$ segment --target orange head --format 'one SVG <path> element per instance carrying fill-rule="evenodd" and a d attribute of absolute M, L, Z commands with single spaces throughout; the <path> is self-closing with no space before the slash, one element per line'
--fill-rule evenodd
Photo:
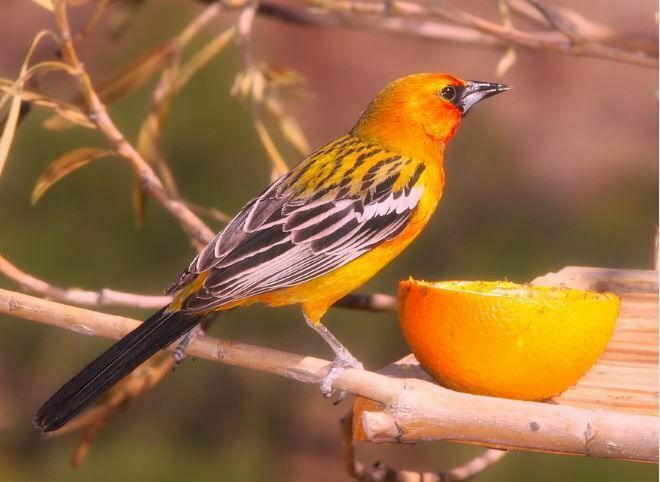
<path fill-rule="evenodd" d="M 418 156 L 426 160 L 437 159 L 452 136 L 464 116 L 473 105 L 486 98 L 509 89 L 506 85 L 484 82 L 466 81 L 447 74 L 423 73 L 403 77 L 393 82 L 380 92 L 363 113 L 353 130 L 353 134 L 379 144 L 389 149 L 407 155 Z"/>

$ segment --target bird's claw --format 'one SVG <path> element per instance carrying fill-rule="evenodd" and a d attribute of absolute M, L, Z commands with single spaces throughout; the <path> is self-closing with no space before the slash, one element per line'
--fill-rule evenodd
<path fill-rule="evenodd" d="M 328 373 L 322 380 L 320 387 L 321 392 L 324 397 L 329 398 L 335 394 L 335 390 L 332 386 L 334 382 L 345 369 L 349 368 L 364 369 L 363 364 L 354 357 L 346 350 L 345 350 L 338 353 L 331 365 L 330 371 Z M 334 406 L 338 404 L 345 398 L 346 394 L 345 390 L 340 390 L 337 394 L 337 399 L 333 402 Z"/>
<path fill-rule="evenodd" d="M 172 353 L 172 357 L 174 361 L 174 368 L 178 367 L 182 361 L 186 358 L 186 351 L 190 343 L 196 336 L 205 334 L 201 326 L 197 325 L 191 330 L 183 336 L 178 344 Z"/>
<path fill-rule="evenodd" d="M 181 346 L 181 344 L 179 344 L 172 353 L 172 357 L 174 362 L 174 368 L 178 367 L 185 358 L 186 356 L 185 349 L 186 348 Z"/>

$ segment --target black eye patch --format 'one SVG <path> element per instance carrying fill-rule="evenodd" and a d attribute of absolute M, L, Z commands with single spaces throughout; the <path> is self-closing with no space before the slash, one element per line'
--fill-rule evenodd
<path fill-rule="evenodd" d="M 465 88 L 464 86 L 448 85 L 441 90 L 438 94 L 439 96 L 455 105 L 457 105 L 460 100 L 462 95 Z"/>

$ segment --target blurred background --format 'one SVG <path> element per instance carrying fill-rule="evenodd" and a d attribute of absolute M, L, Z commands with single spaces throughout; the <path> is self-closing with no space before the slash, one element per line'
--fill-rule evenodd
<path fill-rule="evenodd" d="M 252 31 L 253 56 L 276 66 L 294 69 L 307 79 L 308 99 L 292 98 L 285 104 L 297 117 L 314 148 L 346 132 L 372 97 L 391 80 L 414 72 L 443 71 L 468 79 L 505 82 L 516 89 L 480 105 L 466 120 L 446 153 L 447 186 L 437 213 L 418 240 L 360 292 L 395 293 L 398 280 L 411 276 L 428 279 L 508 279 L 522 282 L 569 265 L 650 269 L 653 265 L 654 238 L 658 217 L 658 149 L 657 70 L 622 63 L 518 49 L 516 64 L 501 78 L 494 72 L 503 52 L 364 30 L 309 28 L 257 17 Z M 348 402 L 334 407 L 319 395 L 318 387 L 215 363 L 189 360 L 109 424 L 78 471 L 69 469 L 68 459 L 77 441 L 76 435 L 45 441 L 30 425 L 35 410 L 58 386 L 110 343 L 23 320 L 0 316 L 0 481 L 114 481 L 245 480 L 346 481 L 339 443 L 339 419 L 349 408 Z M 46 130 L 41 124 L 51 113 L 36 108 L 21 125 L 0 183 L 0 253 L 27 272 L 57 285 L 158 294 L 178 275 L 194 254 L 177 223 L 154 202 L 149 203 L 144 227 L 137 229 L 131 199 L 132 179 L 128 166 L 114 158 L 101 159 L 63 179 L 33 208 L 29 199 L 35 180 L 54 158 L 79 146 L 106 146 L 101 135 L 88 129 Z M 175 99 L 162 136 L 163 150 L 187 199 L 233 213 L 270 182 L 270 162 L 255 133 L 249 105 L 228 94 L 242 63 L 240 50 L 232 44 L 190 82 Z M 80 46 L 81 58 L 97 80 L 181 31 L 204 6 L 194 2 L 144 0 L 119 32 L 108 16 Z M 530 453 L 512 453 L 478 478 L 479 482 L 580 480 L 585 481 L 657 481 L 657 466 Z M 297 308 L 271 310 L 253 307 L 229 313 L 213 326 L 213 335 L 320 357 L 331 356 L 320 337 L 307 328 Z M 408 353 L 394 314 L 375 314 L 333 309 L 324 321 L 369 369 L 378 369 Z M 51 14 L 25 0 L 5 0 L 0 3 L 0 76 L 16 78 L 33 35 L 42 28 L 54 28 Z M 429 444 L 413 447 L 359 446 L 359 455 L 367 464 L 380 459 L 398 468 L 440 470 L 464 463 L 483 449 L 452 444 Z M 567 4 L 589 18 L 622 31 L 655 36 L 657 3 L 648 0 L 614 1 L 591 0 Z M 127 137 L 134 142 L 157 77 L 111 106 L 110 113 Z M 236 20 L 236 13 L 225 13 L 207 27 L 197 47 Z M 53 75 L 50 90 L 67 99 L 73 91 L 70 81 Z M 472 1 L 465 4 L 484 17 L 495 8 L 492 2 Z M 90 16 L 90 8 L 73 14 L 74 30 Z M 106 308 L 110 312 L 144 318 L 149 312 Z M 291 150 L 284 150 L 290 166 L 299 160 Z M 1 288 L 18 289 L 14 283 L 0 277 Z M 37 54 L 43 59 L 54 53 L 45 48 Z"/>

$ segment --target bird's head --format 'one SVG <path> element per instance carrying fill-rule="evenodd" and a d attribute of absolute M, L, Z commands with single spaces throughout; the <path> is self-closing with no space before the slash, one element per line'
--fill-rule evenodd
<path fill-rule="evenodd" d="M 466 81 L 447 74 L 424 73 L 403 77 L 393 82 L 380 92 L 363 113 L 353 130 L 354 134 L 407 155 L 437 156 L 439 147 L 441 151 L 450 140 L 465 114 L 479 101 L 510 89 L 506 85 L 486 82 Z"/>

